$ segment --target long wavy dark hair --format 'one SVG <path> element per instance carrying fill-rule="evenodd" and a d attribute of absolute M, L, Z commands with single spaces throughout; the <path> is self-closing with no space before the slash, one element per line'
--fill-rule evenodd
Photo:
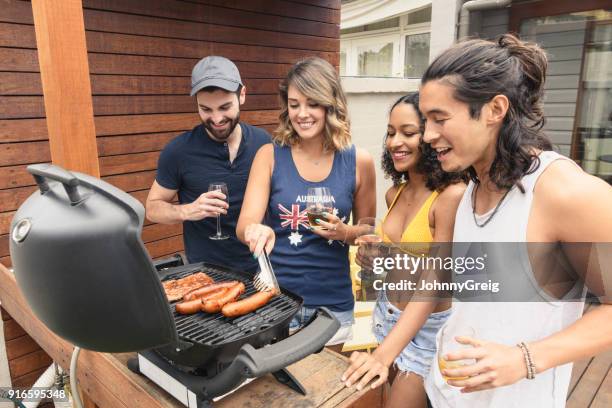
<path fill-rule="evenodd" d="M 454 88 L 454 98 L 468 104 L 471 118 L 478 119 L 483 106 L 497 95 L 505 95 L 509 101 L 509 108 L 497 139 L 496 156 L 489 171 L 490 180 L 500 189 L 507 189 L 516 184 L 523 193 L 525 191 L 519 180 L 525 175 L 534 172 L 540 165 L 536 150 L 552 150 L 552 144 L 542 131 L 545 122 L 541 101 L 546 74 L 547 64 L 546 54 L 538 45 L 522 41 L 512 34 L 503 34 L 494 41 L 475 39 L 458 43 L 445 51 L 434 60 L 427 69 L 422 78 L 423 85 L 429 81 L 440 79 Z M 467 172 L 475 184 L 479 182 L 474 169 L 470 167 Z"/>
<path fill-rule="evenodd" d="M 394 108 L 403 103 L 412 105 L 419 118 L 419 129 L 421 134 L 419 146 L 420 156 L 415 169 L 418 173 L 426 175 L 425 180 L 426 186 L 429 190 L 441 191 L 449 185 L 466 180 L 465 173 L 448 173 L 443 171 L 437 158 L 436 153 L 429 144 L 423 142 L 424 122 L 424 118 L 419 109 L 419 92 L 411 92 L 398 99 L 391 107 L 389 111 L 390 116 Z M 391 178 L 395 187 L 396 186 L 408 180 L 408 172 L 399 172 L 395 169 L 391 155 L 389 151 L 386 147 L 386 140 L 388 136 L 387 133 L 383 140 L 383 152 L 381 162 L 381 166 L 385 174 L 385 178 Z"/>

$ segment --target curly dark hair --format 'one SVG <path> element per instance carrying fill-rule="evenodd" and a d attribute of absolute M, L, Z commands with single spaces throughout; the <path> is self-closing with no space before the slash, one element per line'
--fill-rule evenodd
<path fill-rule="evenodd" d="M 477 39 L 460 42 L 445 51 L 434 60 L 427 69 L 422 78 L 423 85 L 432 80 L 442 80 L 454 87 L 454 98 L 468 104 L 471 118 L 478 119 L 483 106 L 497 95 L 506 95 L 510 104 L 498 137 L 496 149 L 496 156 L 489 171 L 490 180 L 499 188 L 510 188 L 516 184 L 520 190 L 524 192 L 520 179 L 536 170 L 540 166 L 536 150 L 552 150 L 552 144 L 542 131 L 545 121 L 542 108 L 542 98 L 547 66 L 547 58 L 545 53 L 538 45 L 522 41 L 512 34 L 503 34 L 494 41 Z M 479 183 L 474 167 L 470 167 L 467 172 L 474 183 Z"/>
<path fill-rule="evenodd" d="M 433 191 L 443 191 L 448 185 L 467 180 L 466 172 L 456 173 L 448 173 L 443 171 L 437 158 L 436 153 L 431 146 L 423 141 L 424 123 L 424 118 L 419 109 L 419 92 L 411 92 L 398 99 L 391 107 L 389 111 L 389 116 L 394 108 L 400 104 L 404 103 L 412 105 L 419 118 L 421 138 L 420 136 L 419 150 L 421 154 L 416 166 L 416 172 L 426 175 L 426 187 Z M 381 166 L 386 178 L 391 178 L 395 187 L 403 182 L 408 181 L 408 172 L 399 172 L 395 169 L 391 155 L 386 146 L 386 140 L 389 135 L 385 135 L 383 142 L 383 152 L 381 160 Z"/>

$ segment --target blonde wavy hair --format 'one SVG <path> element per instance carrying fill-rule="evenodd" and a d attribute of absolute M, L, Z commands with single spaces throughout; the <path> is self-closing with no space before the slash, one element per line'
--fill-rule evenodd
<path fill-rule="evenodd" d="M 334 67 L 326 61 L 317 57 L 312 57 L 298 62 L 293 66 L 279 87 L 279 91 L 281 102 L 281 112 L 279 116 L 279 125 L 273 135 L 273 141 L 282 146 L 292 146 L 299 143 L 300 137 L 291 124 L 288 112 L 288 89 L 291 84 L 303 95 L 326 109 L 326 119 L 324 129 L 324 149 L 335 151 L 347 149 L 351 145 L 350 128 L 345 94 L 341 86 L 339 77 Z"/>

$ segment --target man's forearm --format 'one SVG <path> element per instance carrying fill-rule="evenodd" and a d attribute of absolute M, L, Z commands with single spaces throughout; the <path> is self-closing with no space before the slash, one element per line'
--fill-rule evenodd
<path fill-rule="evenodd" d="M 170 203 L 159 200 L 155 200 L 147 203 L 146 214 L 147 219 L 155 223 L 168 224 L 177 224 L 183 222 L 184 218 L 182 209 L 183 205 Z"/>
<path fill-rule="evenodd" d="M 608 304 L 599 306 L 587 313 L 580 319 L 562 331 L 536 342 L 528 344 L 538 373 L 547 369 L 595 355 L 612 348 L 612 326 L 610 322 L 612 318 L 612 305 Z"/>

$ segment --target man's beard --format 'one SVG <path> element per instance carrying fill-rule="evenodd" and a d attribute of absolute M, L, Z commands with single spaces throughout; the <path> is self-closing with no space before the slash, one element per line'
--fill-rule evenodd
<path fill-rule="evenodd" d="M 239 122 L 240 117 L 240 113 L 238 113 L 235 118 L 231 119 L 226 117 L 224 120 L 229 120 L 229 126 L 224 130 L 215 130 L 212 125 L 213 121 L 209 118 L 207 121 L 203 121 L 203 125 L 210 135 L 215 139 L 220 141 L 225 140 L 230 136 Z"/>

